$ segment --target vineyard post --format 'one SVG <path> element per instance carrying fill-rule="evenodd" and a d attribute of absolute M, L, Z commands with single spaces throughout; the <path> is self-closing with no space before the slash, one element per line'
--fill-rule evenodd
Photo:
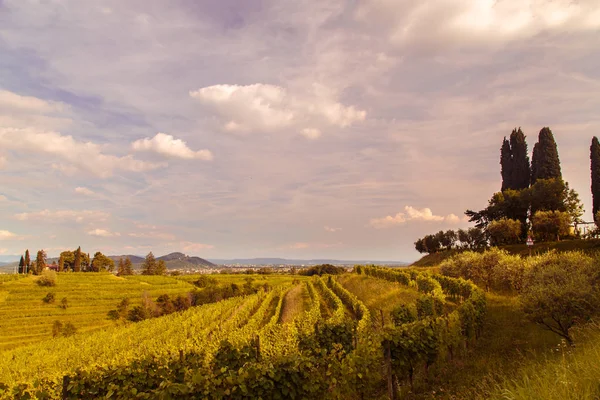
<path fill-rule="evenodd" d="M 389 398 L 392 400 L 394 400 L 394 393 L 393 380 L 391 360 L 391 352 L 389 340 L 385 340 L 386 346 L 385 350 L 386 354 L 385 353 L 387 372 L 387 382 Z M 382 309 L 380 309 L 381 321 L 382 329 L 384 328 L 385 322 L 384 317 L 384 313 Z"/>
<path fill-rule="evenodd" d="M 260 336 L 257 335 L 256 338 L 256 357 L 258 363 L 260 360 Z"/>
<path fill-rule="evenodd" d="M 70 376 L 66 375 L 64 376 L 63 377 L 62 399 L 67 399 L 68 393 L 69 377 Z"/>

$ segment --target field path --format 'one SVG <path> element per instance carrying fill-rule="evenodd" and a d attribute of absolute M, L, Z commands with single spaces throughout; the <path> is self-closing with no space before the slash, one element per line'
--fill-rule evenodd
<path fill-rule="evenodd" d="M 306 303 L 310 301 L 309 295 L 305 288 L 304 284 L 298 284 L 289 290 L 284 299 L 281 316 L 279 323 L 284 323 L 291 322 L 295 316 L 303 312 L 306 308 Z"/>

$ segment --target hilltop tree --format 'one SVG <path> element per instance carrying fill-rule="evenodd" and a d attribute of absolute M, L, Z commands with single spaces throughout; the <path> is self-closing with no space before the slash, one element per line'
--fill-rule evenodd
<path fill-rule="evenodd" d="M 114 261 L 106 256 L 100 252 L 96 252 L 93 259 L 91 263 L 91 271 L 96 272 L 107 271 L 112 272 L 114 269 Z"/>
<path fill-rule="evenodd" d="M 19 262 L 19 270 L 18 270 L 20 274 L 26 273 L 25 272 L 25 265 L 24 258 L 22 255 Z"/>
<path fill-rule="evenodd" d="M 518 130 L 513 130 L 510 137 L 510 146 L 512 158 L 511 176 L 510 181 L 511 184 L 510 189 L 519 190 L 525 189 L 530 186 L 531 172 L 530 161 L 528 155 L 528 150 L 525 136 L 519 127 Z"/>
<path fill-rule="evenodd" d="M 142 265 L 142 275 L 155 275 L 157 271 L 157 263 L 155 258 L 152 252 L 149 252 L 144 261 Z"/>
<path fill-rule="evenodd" d="M 548 127 L 544 127 L 539 134 L 538 141 L 535 145 L 533 150 L 531 172 L 531 185 L 535 184 L 540 179 L 562 179 L 562 175 L 561 170 L 557 146 L 553 135 L 551 131 Z"/>
<path fill-rule="evenodd" d="M 65 268 L 65 264 L 64 259 L 61 252 L 60 256 L 59 254 L 58 265 L 58 271 L 60 272 L 64 272 Z"/>
<path fill-rule="evenodd" d="M 25 273 L 28 273 L 30 269 L 29 268 L 31 264 L 30 254 L 28 248 L 25 253 L 25 260 L 24 258 L 25 264 Z"/>
<path fill-rule="evenodd" d="M 591 167 L 591 187 L 593 202 L 593 210 L 592 210 L 594 219 L 597 225 L 600 226 L 600 221 L 598 221 L 597 214 L 600 209 L 600 143 L 597 137 L 593 137 L 590 149 Z"/>
<path fill-rule="evenodd" d="M 501 149 L 501 155 L 500 159 L 501 169 L 502 182 L 501 191 L 504 191 L 513 187 L 512 179 L 513 175 L 512 170 L 513 165 L 512 160 L 511 148 L 509 140 L 508 141 L 505 136 Z"/>
<path fill-rule="evenodd" d="M 74 256 L 73 271 L 76 272 L 80 272 L 81 270 L 81 247 L 78 247 L 76 251 L 74 252 Z"/>
<path fill-rule="evenodd" d="M 44 250 L 39 250 L 36 257 L 34 271 L 34 275 L 38 275 L 43 271 L 46 266 L 46 260 L 47 256 Z"/>

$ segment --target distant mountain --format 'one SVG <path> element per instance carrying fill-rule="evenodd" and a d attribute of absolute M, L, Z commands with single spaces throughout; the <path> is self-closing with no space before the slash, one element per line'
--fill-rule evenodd
<path fill-rule="evenodd" d="M 122 258 L 124 259 L 129 258 L 132 263 L 132 264 L 136 264 L 141 263 L 144 261 L 144 257 L 137 256 L 133 255 L 121 255 L 117 256 L 109 256 L 107 257 L 111 259 L 116 263 L 118 263 L 119 259 Z"/>
<path fill-rule="evenodd" d="M 407 262 L 395 261 L 360 260 L 346 260 L 324 259 L 317 259 L 305 260 L 295 259 L 273 258 L 251 258 L 249 259 L 210 259 L 211 262 L 221 265 L 232 265 L 236 264 L 245 265 L 318 265 L 322 264 L 343 265 L 371 264 L 384 265 L 405 266 L 411 264 Z"/>
<path fill-rule="evenodd" d="M 0 264 L 4 264 L 8 263 L 17 262 L 20 260 L 20 255 L 0 255 Z"/>

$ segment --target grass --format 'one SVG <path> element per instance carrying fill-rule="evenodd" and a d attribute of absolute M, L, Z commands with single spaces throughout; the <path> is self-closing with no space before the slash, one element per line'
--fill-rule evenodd
<path fill-rule="evenodd" d="M 349 274 L 345 274 L 338 277 L 339 283 L 352 293 L 369 308 L 373 317 L 380 319 L 380 310 L 383 310 L 385 315 L 388 315 L 397 305 L 414 303 L 420 294 L 415 290 L 396 283 L 370 277 L 365 275 Z"/>
<path fill-rule="evenodd" d="M 304 284 L 297 284 L 291 289 L 286 294 L 283 301 L 283 306 L 279 323 L 285 323 L 290 322 L 298 315 L 307 309 L 310 302 L 310 298 L 307 290 Z"/>
<path fill-rule="evenodd" d="M 176 295 L 188 293 L 194 287 L 183 281 L 169 277 L 145 276 L 118 277 L 107 273 L 59 273 L 55 287 L 42 287 L 36 284 L 37 277 L 31 276 L 4 282 L 0 285 L 0 349 L 9 349 L 51 338 L 52 323 L 56 320 L 63 322 L 71 322 L 80 331 L 89 331 L 112 325 L 111 321 L 107 319 L 107 312 L 115 307 L 120 300 L 125 297 L 129 298 L 133 305 L 140 303 L 143 293 L 147 292 L 150 297 L 155 298 L 162 294 Z M 55 293 L 55 302 L 47 304 L 41 301 L 49 293 Z M 65 310 L 58 306 L 63 298 L 67 298 L 68 306 Z"/>

